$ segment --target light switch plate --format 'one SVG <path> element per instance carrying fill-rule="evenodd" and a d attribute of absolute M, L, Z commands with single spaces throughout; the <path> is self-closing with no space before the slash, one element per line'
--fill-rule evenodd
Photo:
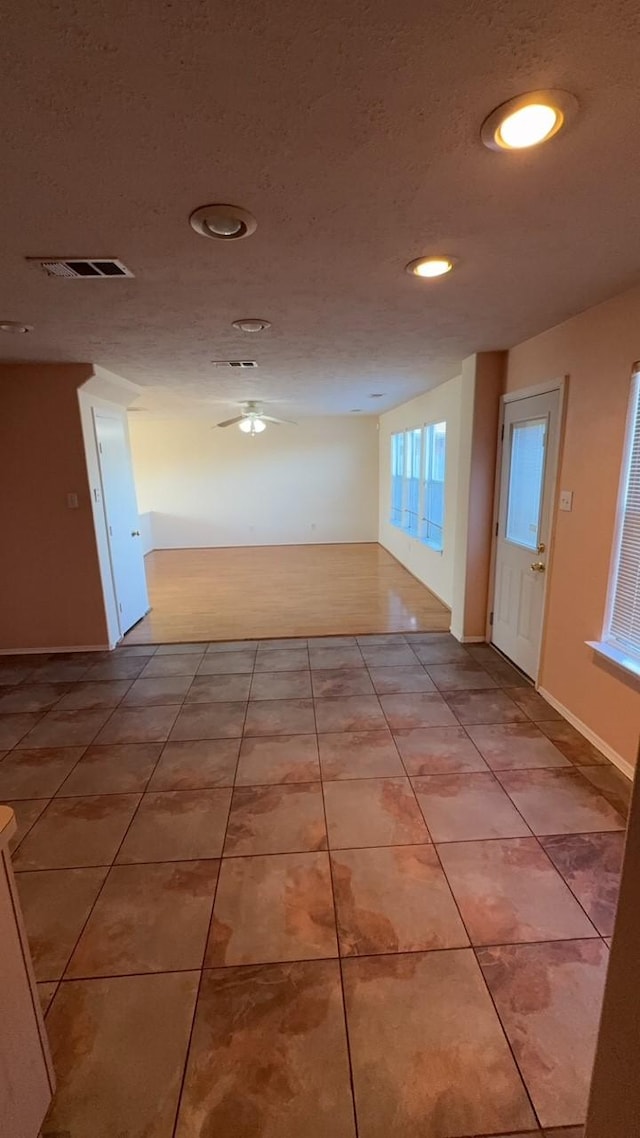
<path fill-rule="evenodd" d="M 561 490 L 559 501 L 559 509 L 562 511 L 569 512 L 572 510 L 573 492 L 569 490 Z"/>

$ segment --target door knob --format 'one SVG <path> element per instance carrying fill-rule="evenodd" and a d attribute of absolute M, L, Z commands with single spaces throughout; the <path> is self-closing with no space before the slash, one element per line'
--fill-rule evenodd
<path fill-rule="evenodd" d="M 531 563 L 530 567 L 532 571 L 541 573 L 544 572 L 546 568 L 545 564 L 539 561 Z"/>
<path fill-rule="evenodd" d="M 136 536 L 140 536 L 140 531 L 136 530 L 132 531 L 131 532 L 131 536 L 135 537 Z"/>

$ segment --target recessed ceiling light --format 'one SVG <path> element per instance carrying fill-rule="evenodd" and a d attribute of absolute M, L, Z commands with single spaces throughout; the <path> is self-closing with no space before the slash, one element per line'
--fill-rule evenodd
<path fill-rule="evenodd" d="M 250 318 L 235 320 L 232 325 L 235 329 L 248 333 L 257 333 L 269 329 L 271 325 L 270 321 L 259 318 Z"/>
<path fill-rule="evenodd" d="M 490 149 L 503 151 L 520 150 L 536 146 L 548 140 L 558 133 L 577 112 L 578 104 L 574 96 L 567 92 L 559 90 L 543 90 L 528 93 L 514 98 L 496 108 L 483 123 L 481 130 L 482 142 Z"/>
<path fill-rule="evenodd" d="M 433 255 L 428 257 L 415 259 L 406 265 L 406 271 L 421 278 L 434 278 L 442 276 L 450 272 L 456 263 L 455 259 L 451 257 L 442 255 Z"/>
<path fill-rule="evenodd" d="M 33 331 L 33 326 L 15 321 L 0 321 L 0 331 L 12 334 L 25 334 Z"/>
<path fill-rule="evenodd" d="M 191 227 L 199 234 L 206 237 L 226 241 L 237 240 L 248 236 L 254 232 L 257 227 L 256 219 L 247 211 L 237 206 L 226 204 L 214 204 L 198 208 L 192 213 L 189 219 Z"/>

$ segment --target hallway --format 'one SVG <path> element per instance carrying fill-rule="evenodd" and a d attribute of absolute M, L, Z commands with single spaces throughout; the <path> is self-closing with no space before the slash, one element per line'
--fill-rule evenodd
<path fill-rule="evenodd" d="M 475 1138 L 487 1135 L 581 1136 L 622 853 L 629 784 L 487 645 L 463 647 L 446 633 L 119 648 L 114 654 L 1 659 L 0 800 L 9 802 L 19 819 L 14 864 L 58 1078 L 58 1092 L 42 1138 L 209 1138 Z"/>

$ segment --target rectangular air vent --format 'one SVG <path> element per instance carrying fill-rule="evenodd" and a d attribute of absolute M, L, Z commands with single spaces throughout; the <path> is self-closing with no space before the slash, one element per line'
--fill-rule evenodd
<path fill-rule="evenodd" d="M 131 278 L 135 275 L 119 260 L 111 258 L 88 259 L 84 258 L 27 258 L 33 262 L 38 263 L 49 276 L 71 279 Z"/>
<path fill-rule="evenodd" d="M 215 360 L 211 362 L 213 367 L 226 368 L 251 369 L 259 367 L 255 360 Z"/>

